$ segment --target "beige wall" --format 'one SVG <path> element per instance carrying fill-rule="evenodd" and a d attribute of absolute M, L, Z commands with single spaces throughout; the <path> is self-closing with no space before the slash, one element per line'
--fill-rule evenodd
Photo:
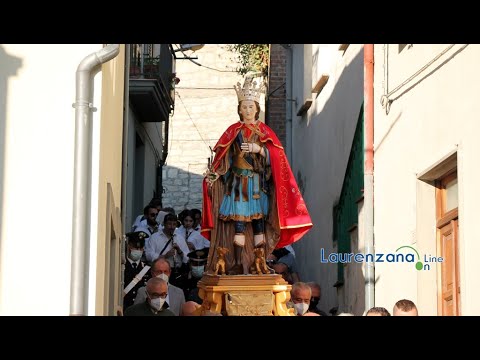
<path fill-rule="evenodd" d="M 340 195 L 353 138 L 363 99 L 363 45 L 350 45 L 345 52 L 338 50 L 339 44 L 293 44 L 293 91 L 292 98 L 298 100 L 293 105 L 292 153 L 291 166 L 307 205 L 314 225 L 304 238 L 294 244 L 301 281 L 317 281 L 322 286 L 322 297 L 319 307 L 326 311 L 339 304 L 336 291 L 333 286 L 337 280 L 337 264 L 320 264 L 320 249 L 324 247 L 326 255 L 337 251 L 333 247 L 333 208 Z M 329 74 L 329 81 L 318 96 L 310 92 L 317 79 L 312 76 L 319 76 L 324 73 Z M 313 99 L 313 103 L 307 114 L 302 117 L 296 115 L 306 97 Z M 345 298 L 351 298 L 354 291 L 350 284 L 348 289 L 342 289 Z M 361 298 L 350 303 L 355 309 L 361 306 Z M 362 245 L 362 238 L 357 241 Z"/>
<path fill-rule="evenodd" d="M 458 163 L 460 236 L 459 247 L 460 263 L 461 307 L 463 315 L 480 315 L 480 292 L 477 254 L 480 250 L 476 228 L 480 212 L 477 202 L 480 196 L 477 184 L 480 173 L 478 165 L 480 123 L 478 119 L 480 104 L 477 97 L 480 90 L 480 72 L 478 68 L 480 45 L 456 45 L 395 94 L 388 116 L 380 104 L 380 98 L 386 91 L 391 91 L 446 49 L 448 45 L 414 45 L 399 52 L 396 43 L 388 47 L 388 67 L 384 68 L 386 48 L 382 45 L 375 45 L 375 94 L 374 98 L 375 114 L 375 239 L 377 252 L 394 252 L 399 246 L 410 245 L 418 249 L 421 257 L 425 253 L 435 255 L 434 189 L 429 185 L 417 179 L 418 175 L 436 163 L 443 157 L 453 151 L 457 151 Z M 391 310 L 395 302 L 401 298 L 408 298 L 418 303 L 420 315 L 436 315 L 436 286 L 435 267 L 428 271 L 417 271 L 412 264 L 377 264 L 374 272 L 377 279 L 375 290 L 375 304 Z"/>
<path fill-rule="evenodd" d="M 187 208 L 201 208 L 202 203 L 201 188 L 204 173 L 207 167 L 207 159 L 210 155 L 209 145 L 213 148 L 221 135 L 228 126 L 239 120 L 237 113 L 237 98 L 233 86 L 244 78 L 235 71 L 237 66 L 232 53 L 226 49 L 226 44 L 207 44 L 201 49 L 193 53 L 188 51 L 186 54 L 199 57 L 195 61 L 205 66 L 199 66 L 187 60 L 176 60 L 176 75 L 181 79 L 176 88 L 175 111 L 170 123 L 169 140 L 167 163 L 163 170 L 163 185 L 166 191 L 163 195 L 163 206 L 173 206 L 177 212 Z"/>
<path fill-rule="evenodd" d="M 102 44 L 51 44 L 19 45 L 0 45 L 0 220 L 0 315 L 68 315 L 70 302 L 70 279 L 73 187 L 73 162 L 75 109 L 71 106 L 75 101 L 75 72 L 80 61 L 88 55 L 101 49 Z M 93 115 L 95 139 L 102 111 L 102 72 L 95 76 L 94 105 L 99 109 Z M 98 167 L 92 171 L 92 178 L 98 177 Z M 97 156 L 98 147 L 93 148 L 93 158 Z M 94 304 L 90 303 L 89 314 L 94 310 Z"/>
<path fill-rule="evenodd" d="M 99 141 L 100 147 L 99 156 L 98 203 L 98 234 L 96 262 L 97 266 L 96 277 L 96 298 L 95 315 L 113 315 L 115 306 L 121 304 L 121 293 L 120 284 L 121 280 L 120 247 L 123 233 L 120 214 L 121 208 L 122 152 L 124 83 L 125 46 L 121 45 L 119 55 L 115 58 L 102 66 L 102 109 L 101 113 Z"/>

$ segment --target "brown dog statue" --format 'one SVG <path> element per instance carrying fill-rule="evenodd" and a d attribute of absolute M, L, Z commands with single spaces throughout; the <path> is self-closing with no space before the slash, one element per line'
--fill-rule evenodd
<path fill-rule="evenodd" d="M 265 259 L 264 252 L 264 248 L 262 247 L 258 247 L 254 249 L 255 258 L 253 266 L 252 273 L 255 271 L 258 274 L 267 274 L 271 273 L 270 269 L 267 266 Z"/>
<path fill-rule="evenodd" d="M 215 267 L 214 275 L 218 275 L 220 272 L 220 275 L 225 274 L 226 274 L 226 263 L 225 256 L 228 251 L 229 253 L 229 248 L 217 247 L 217 259 Z"/>

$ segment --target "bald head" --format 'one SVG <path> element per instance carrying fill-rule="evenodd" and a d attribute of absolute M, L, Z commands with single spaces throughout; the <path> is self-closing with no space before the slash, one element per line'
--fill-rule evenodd
<path fill-rule="evenodd" d="M 188 301 L 184 303 L 182 307 L 182 316 L 196 316 L 195 312 L 199 307 L 200 309 L 201 305 L 193 301 Z"/>
<path fill-rule="evenodd" d="M 153 277 L 155 277 L 163 273 L 167 275 L 169 277 L 171 273 L 171 269 L 170 264 L 165 258 L 161 257 L 157 259 L 152 263 L 151 270 Z"/>
<path fill-rule="evenodd" d="M 155 277 L 148 280 L 146 285 L 146 289 L 147 293 L 151 296 L 155 296 L 155 295 L 159 296 L 163 294 L 168 294 L 168 286 L 167 282 L 162 279 Z"/>

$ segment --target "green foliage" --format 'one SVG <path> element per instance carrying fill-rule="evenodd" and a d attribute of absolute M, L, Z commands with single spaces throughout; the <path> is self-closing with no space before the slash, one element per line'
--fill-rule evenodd
<path fill-rule="evenodd" d="M 250 72 L 257 72 L 261 73 L 263 77 L 267 77 L 268 73 L 269 57 L 269 44 L 234 44 L 227 46 L 228 50 L 233 52 L 238 58 L 240 65 L 237 69 L 237 72 L 242 75 L 244 75 Z"/>

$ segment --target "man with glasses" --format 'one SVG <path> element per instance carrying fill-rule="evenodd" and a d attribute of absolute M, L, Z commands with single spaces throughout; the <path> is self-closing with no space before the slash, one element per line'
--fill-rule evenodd
<path fill-rule="evenodd" d="M 136 229 L 136 231 L 143 231 L 147 233 L 150 237 L 159 230 L 159 225 L 156 220 L 159 211 L 156 207 L 152 205 L 148 205 L 144 210 L 144 214 L 145 218 Z"/>
<path fill-rule="evenodd" d="M 150 271 L 152 278 L 157 277 L 166 281 L 168 285 L 168 294 L 165 300 L 165 306 L 170 310 L 177 316 L 179 316 L 183 305 L 185 302 L 185 296 L 183 290 L 169 283 L 169 279 L 171 274 L 171 270 L 169 262 L 163 257 L 158 257 L 152 264 Z M 144 302 L 147 297 L 146 290 L 146 286 L 138 289 L 137 297 L 135 299 L 134 304 L 138 304 Z"/>
<path fill-rule="evenodd" d="M 143 302 L 129 307 L 125 310 L 125 316 L 175 316 L 175 314 L 167 308 L 163 307 L 168 294 L 168 286 L 166 281 L 157 277 L 149 279 L 146 286 L 147 299 Z"/>

